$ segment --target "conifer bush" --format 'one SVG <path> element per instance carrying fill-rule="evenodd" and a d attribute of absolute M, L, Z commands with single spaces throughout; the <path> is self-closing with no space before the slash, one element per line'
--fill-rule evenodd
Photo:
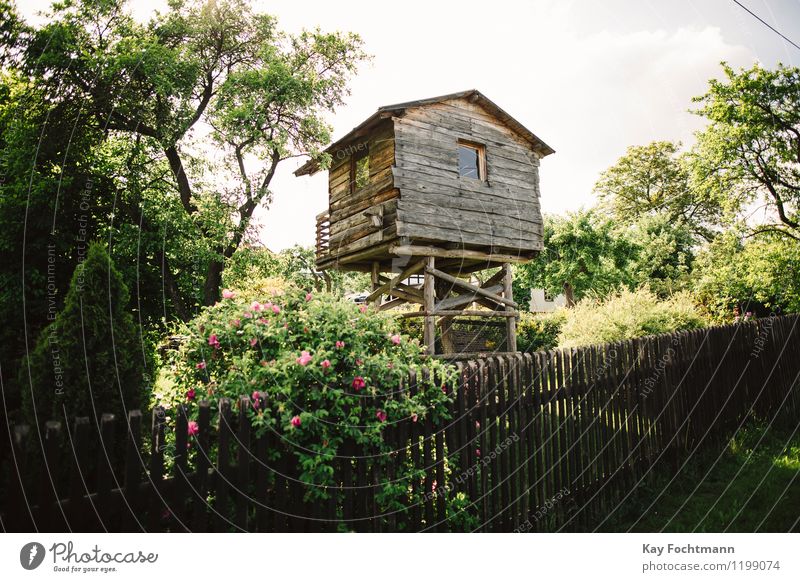
<path fill-rule="evenodd" d="M 19 382 L 22 387 L 24 415 L 30 423 L 39 425 L 52 418 L 71 422 L 77 416 L 99 417 L 102 413 L 111 412 L 124 422 L 128 411 L 146 406 L 144 373 L 146 362 L 139 336 L 128 306 L 129 292 L 122 278 L 101 244 L 89 244 L 85 259 L 74 270 L 63 308 L 51 323 L 43 329 L 34 348 L 21 367 Z"/>

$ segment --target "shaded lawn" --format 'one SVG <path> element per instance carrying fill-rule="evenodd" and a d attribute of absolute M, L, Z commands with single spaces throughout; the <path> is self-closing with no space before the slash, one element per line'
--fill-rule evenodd
<path fill-rule="evenodd" d="M 720 450 L 719 446 L 702 447 L 703 451 L 694 454 L 682 469 L 676 473 L 676 468 L 665 466 L 657 469 L 649 483 L 643 483 L 618 508 L 601 527 L 599 531 L 676 532 L 777 532 L 800 531 L 800 428 L 795 419 L 794 426 L 768 429 L 762 425 L 751 425 L 740 431 Z"/>

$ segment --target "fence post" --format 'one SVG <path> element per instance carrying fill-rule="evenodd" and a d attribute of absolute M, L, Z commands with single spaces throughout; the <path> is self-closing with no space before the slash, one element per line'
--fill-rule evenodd
<path fill-rule="evenodd" d="M 214 530 L 218 532 L 227 531 L 229 522 L 229 481 L 231 476 L 230 467 L 230 446 L 232 430 L 231 425 L 231 406 L 229 398 L 222 398 L 219 402 L 219 432 L 217 466 L 215 473 L 215 492 L 216 496 L 215 503 Z"/>
<path fill-rule="evenodd" d="M 133 410 L 128 413 L 128 427 L 126 445 L 124 475 L 124 504 L 122 509 L 123 513 L 123 531 L 135 531 L 143 529 L 139 516 L 143 506 L 141 502 L 141 477 L 143 461 L 140 453 L 142 414 L 140 410 Z"/>
<path fill-rule="evenodd" d="M 237 444 L 238 448 L 237 469 L 238 470 L 236 504 L 236 523 L 242 530 L 247 531 L 248 527 L 249 499 L 250 469 L 251 454 L 250 450 L 251 428 L 247 413 L 251 405 L 249 396 L 242 396 L 239 400 L 239 420 Z"/>
<path fill-rule="evenodd" d="M 97 510 L 104 528 L 110 531 L 114 531 L 115 525 L 113 510 L 111 503 L 111 492 L 114 480 L 113 472 L 115 457 L 115 415 L 108 413 L 103 413 L 100 419 L 100 444 L 97 480 Z"/>
<path fill-rule="evenodd" d="M 75 419 L 73 432 L 70 436 L 71 455 L 72 459 L 70 476 L 69 507 L 70 524 L 72 531 L 91 531 L 92 520 L 89 518 L 94 516 L 94 512 L 88 510 L 87 497 L 91 491 L 87 482 L 88 476 L 88 463 L 89 441 L 90 421 L 89 417 L 79 417 Z"/>
<path fill-rule="evenodd" d="M 165 448 L 164 433 L 165 411 L 163 407 L 157 406 L 152 413 L 150 471 L 149 478 L 151 486 L 148 520 L 148 531 L 153 532 L 159 531 L 162 517 L 161 513 L 166 507 L 163 498 L 163 489 L 162 484 L 164 468 L 164 452 Z"/>

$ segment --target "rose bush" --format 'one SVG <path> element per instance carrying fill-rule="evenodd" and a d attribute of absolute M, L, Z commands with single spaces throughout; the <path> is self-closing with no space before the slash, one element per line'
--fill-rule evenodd
<path fill-rule="evenodd" d="M 383 437 L 386 427 L 401 421 L 418 422 L 430 417 L 436 423 L 446 418 L 455 378 L 454 367 L 425 357 L 419 341 L 397 332 L 396 321 L 369 308 L 326 294 L 315 294 L 280 284 L 258 298 L 254 293 L 225 290 L 221 302 L 207 308 L 181 331 L 185 339 L 171 361 L 172 381 L 155 397 L 172 418 L 179 404 L 186 405 L 191 431 L 197 431 L 198 402 L 208 400 L 216 417 L 219 397 L 229 397 L 235 407 L 241 395 L 250 395 L 249 414 L 256 438 L 270 431 L 281 445 L 272 453 L 276 456 L 285 454 L 296 460 L 299 479 L 309 484 L 307 497 L 325 497 L 325 486 L 333 484 L 334 460 L 348 443 L 373 454 L 376 463 L 389 465 L 393 459 Z M 394 498 L 407 494 L 407 485 L 397 487 L 412 468 L 394 467 L 396 483 L 385 486 L 378 496 L 392 507 Z M 411 370 L 418 372 L 418 388 L 414 396 L 404 386 Z"/>

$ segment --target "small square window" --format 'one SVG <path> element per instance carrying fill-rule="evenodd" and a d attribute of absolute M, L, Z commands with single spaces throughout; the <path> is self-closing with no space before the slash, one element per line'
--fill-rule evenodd
<path fill-rule="evenodd" d="M 459 176 L 485 180 L 486 176 L 485 148 L 484 145 L 465 142 L 460 141 L 458 145 L 458 154 Z"/>
<path fill-rule="evenodd" d="M 368 152 L 366 150 L 352 157 L 351 170 L 351 190 L 354 191 L 369 185 L 370 168 L 369 170 L 369 157 Z"/>

